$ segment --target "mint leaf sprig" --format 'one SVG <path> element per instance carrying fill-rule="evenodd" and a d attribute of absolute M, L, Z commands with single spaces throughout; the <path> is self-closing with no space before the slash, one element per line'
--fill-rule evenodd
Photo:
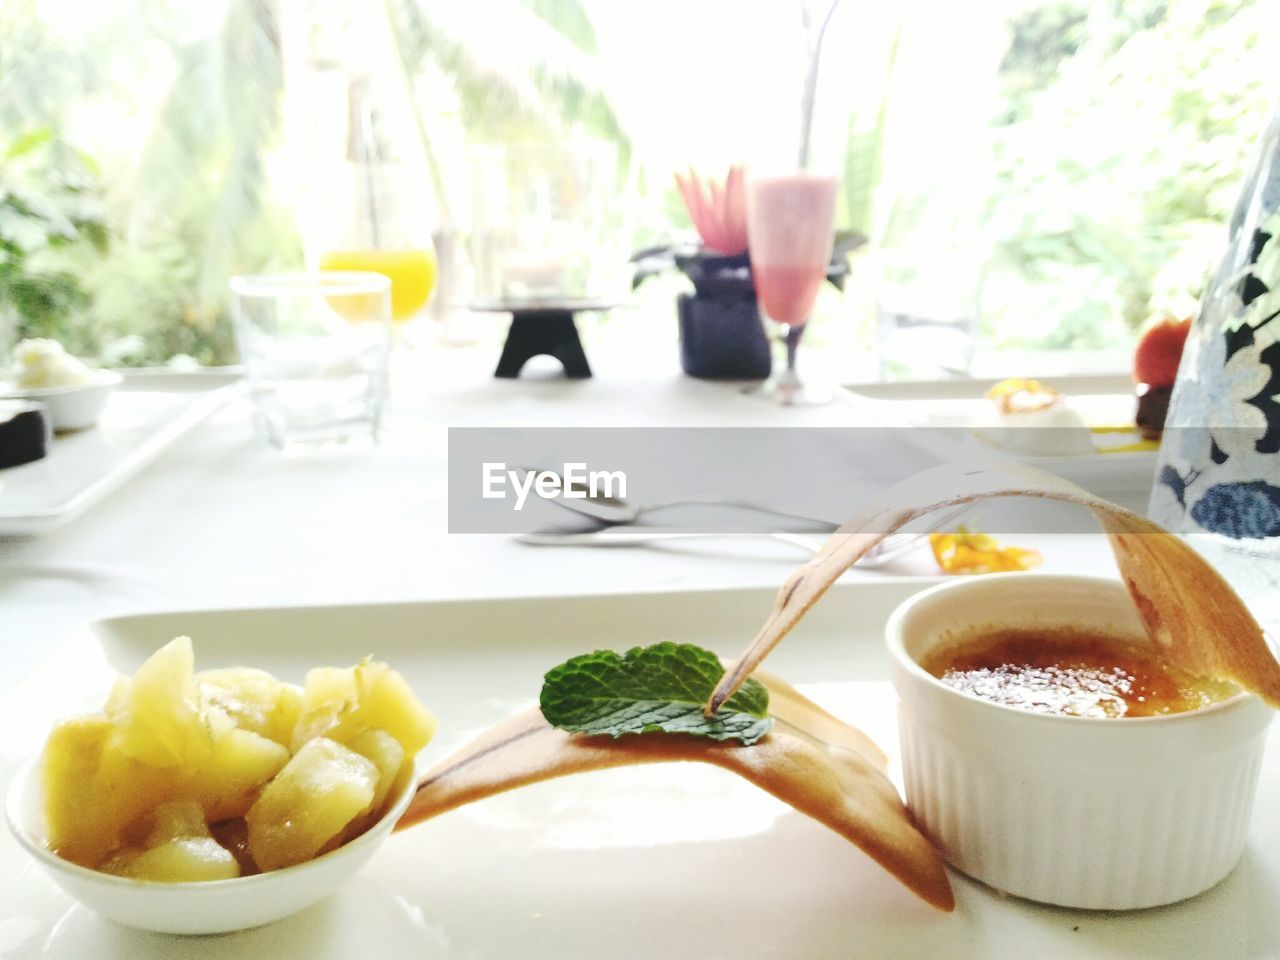
<path fill-rule="evenodd" d="M 750 678 L 711 716 L 704 715 L 704 706 L 726 670 L 715 653 L 695 645 L 664 642 L 645 647 L 635 647 L 622 656 L 606 649 L 575 657 L 547 672 L 539 701 L 543 716 L 552 726 L 589 735 L 609 735 L 615 739 L 626 734 L 677 733 L 700 736 L 719 741 L 738 740 L 745 746 L 757 742 L 771 729 L 772 721 L 768 714 L 768 692 L 764 685 Z"/>

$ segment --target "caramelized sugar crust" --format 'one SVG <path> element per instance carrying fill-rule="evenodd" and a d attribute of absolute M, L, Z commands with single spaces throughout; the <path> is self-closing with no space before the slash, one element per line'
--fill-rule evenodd
<path fill-rule="evenodd" d="M 979 631 L 936 648 L 920 663 L 923 668 L 946 684 L 978 698 L 1036 713 L 1095 718 L 1150 717 L 1194 710 L 1236 695 L 1238 689 L 1231 684 L 1194 676 L 1165 663 L 1140 639 L 1076 629 L 1030 630 L 1008 628 Z"/>

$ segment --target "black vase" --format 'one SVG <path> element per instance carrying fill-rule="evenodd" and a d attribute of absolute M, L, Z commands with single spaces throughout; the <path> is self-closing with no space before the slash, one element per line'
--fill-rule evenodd
<path fill-rule="evenodd" d="M 636 267 L 632 283 L 634 289 L 646 279 L 676 266 L 693 283 L 695 293 L 678 297 L 678 309 L 682 368 L 687 375 L 701 379 L 751 380 L 767 378 L 771 372 L 772 360 L 770 344 L 759 314 L 748 252 L 727 256 L 688 245 L 651 247 L 637 252 L 630 259 Z M 863 236 L 851 234 L 837 240 L 825 278 L 838 289 L 843 289 L 848 272 L 847 254 L 865 243 Z"/>
<path fill-rule="evenodd" d="M 767 378 L 771 371 L 771 351 L 754 297 L 728 299 L 701 297 L 696 294 L 681 294 L 678 298 L 681 361 L 683 370 L 688 376 L 704 379 L 753 380 Z"/>
<path fill-rule="evenodd" d="M 724 256 L 700 251 L 691 255 L 675 254 L 676 264 L 694 284 L 695 292 L 678 296 L 678 309 L 682 370 L 691 377 L 706 379 L 748 380 L 767 379 L 772 369 L 771 349 L 760 317 L 747 254 Z"/>

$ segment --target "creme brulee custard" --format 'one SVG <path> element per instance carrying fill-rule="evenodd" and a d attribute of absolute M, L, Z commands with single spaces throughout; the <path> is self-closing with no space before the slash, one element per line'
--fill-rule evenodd
<path fill-rule="evenodd" d="M 1167 665 L 1124 639 L 1103 633 L 1072 629 L 1038 630 L 1005 629 L 976 633 L 969 639 L 948 643 L 930 653 L 920 665 L 948 686 L 982 699 L 1036 713 L 1092 718 L 1150 717 L 1194 710 L 1236 695 L 1239 691 L 1230 684 L 1192 676 Z"/>
<path fill-rule="evenodd" d="M 1117 578 L 1011 573 L 952 580 L 908 597 L 886 623 L 886 641 L 898 700 L 903 784 L 910 813 L 952 866 L 997 890 L 1043 903 L 1079 909 L 1126 910 L 1160 906 L 1198 895 L 1223 879 L 1244 852 L 1272 710 L 1260 698 L 1180 672 L 1146 634 L 1142 619 L 1125 583 Z"/>

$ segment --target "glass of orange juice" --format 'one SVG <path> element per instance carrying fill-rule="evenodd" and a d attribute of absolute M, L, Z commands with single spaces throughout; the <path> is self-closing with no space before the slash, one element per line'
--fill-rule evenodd
<path fill-rule="evenodd" d="M 354 73 L 347 89 L 346 163 L 328 199 L 336 216 L 320 238 L 319 270 L 381 273 L 390 280 L 391 318 L 400 325 L 424 312 L 437 286 L 439 266 L 429 227 L 434 203 L 429 191 L 430 177 L 421 145 L 412 134 L 415 128 L 406 95 L 400 83 L 369 69 Z"/>
<path fill-rule="evenodd" d="M 401 249 L 348 249 L 325 251 L 320 258 L 320 269 L 326 271 L 351 271 L 379 273 L 387 277 L 391 285 L 391 317 L 394 322 L 403 323 L 419 314 L 429 302 L 437 281 L 438 266 L 435 251 L 428 241 L 426 246 Z"/>

